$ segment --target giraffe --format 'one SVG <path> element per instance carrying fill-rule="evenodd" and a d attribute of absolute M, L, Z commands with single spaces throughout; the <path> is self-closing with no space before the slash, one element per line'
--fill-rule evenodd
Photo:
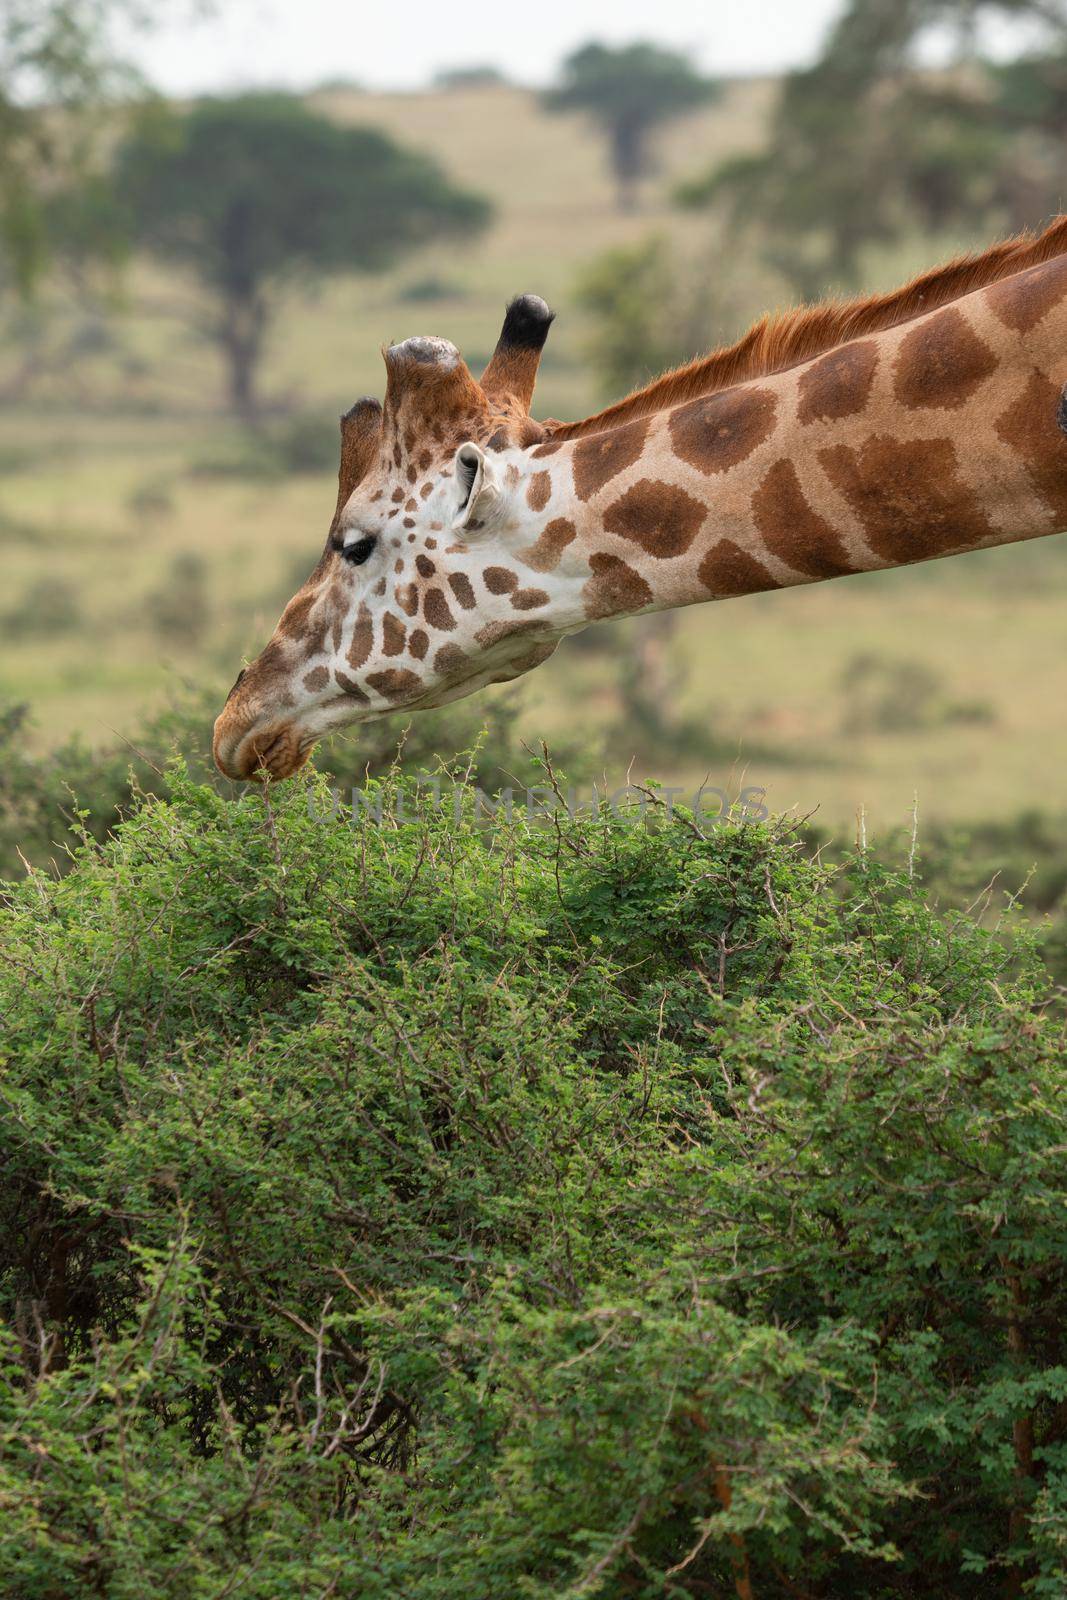
<path fill-rule="evenodd" d="M 290 776 L 321 737 L 346 724 L 439 705 L 525 673 L 546 660 L 562 638 L 594 622 L 916 562 L 1067 530 L 1067 219 L 1064 214 L 1038 236 L 1024 235 L 934 270 L 889 295 L 804 308 L 759 323 L 735 344 L 666 375 L 601 413 L 574 423 L 537 422 L 529 415 L 538 363 L 553 315 L 538 296 L 523 296 L 509 307 L 495 354 L 478 382 L 448 340 L 417 336 L 385 349 L 386 400 L 361 399 L 343 419 L 337 505 L 321 560 L 288 606 L 264 652 L 240 674 L 215 725 L 214 754 L 221 771 L 236 779 Z"/>

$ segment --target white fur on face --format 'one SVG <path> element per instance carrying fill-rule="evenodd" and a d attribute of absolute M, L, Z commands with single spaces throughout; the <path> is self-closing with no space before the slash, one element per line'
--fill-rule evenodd
<path fill-rule="evenodd" d="M 587 623 L 580 593 L 589 571 L 571 532 L 569 472 L 563 489 L 557 489 L 552 468 L 519 448 L 487 453 L 471 442 L 446 466 L 410 484 L 407 472 L 371 473 L 354 491 L 343 511 L 335 538 L 344 549 L 329 551 L 313 579 L 291 604 L 278 630 L 290 657 L 286 689 L 292 700 L 290 715 L 309 738 L 401 710 L 443 705 L 530 670 L 550 655 L 560 637 Z M 363 548 L 369 539 L 374 546 L 362 565 L 350 566 L 343 551 Z M 555 543 L 543 536 L 556 523 Z"/>

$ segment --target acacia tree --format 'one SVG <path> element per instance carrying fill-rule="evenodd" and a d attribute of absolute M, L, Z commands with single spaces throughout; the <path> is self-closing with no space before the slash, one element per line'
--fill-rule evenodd
<path fill-rule="evenodd" d="M 587 111 L 608 137 L 611 162 L 617 183 L 620 209 L 628 210 L 635 206 L 637 182 L 649 173 L 651 162 L 650 137 L 654 129 L 715 97 L 719 86 L 697 73 L 683 55 L 641 41 L 617 49 L 593 41 L 573 53 L 563 64 L 562 83 L 543 97 L 546 108 L 554 112 Z"/>
<path fill-rule="evenodd" d="M 1067 4 L 1062 0 L 851 0 L 817 64 L 786 78 L 765 150 L 723 162 L 679 193 L 684 203 L 720 207 L 731 229 L 756 229 L 765 255 L 804 297 L 820 296 L 830 284 L 856 288 L 864 279 L 863 251 L 872 244 L 891 242 L 917 223 L 927 231 L 961 228 L 976 235 L 1040 222 L 1061 205 L 1063 142 L 1067 121 Z M 998 14 L 1026 19 L 1044 30 L 1043 50 L 1006 68 L 979 59 L 981 17 Z M 920 46 L 933 28 L 956 30 L 955 71 L 934 74 L 920 70 Z"/>
<path fill-rule="evenodd" d="M 398 255 L 441 236 L 472 233 L 485 225 L 490 211 L 485 199 L 451 185 L 432 158 L 400 147 L 383 133 L 365 127 L 343 128 L 309 110 L 298 99 L 278 94 L 203 101 L 182 117 L 169 119 L 165 129 L 137 133 L 119 154 L 118 183 L 127 203 L 133 239 L 163 259 L 190 269 L 206 289 L 214 306 L 206 329 L 226 357 L 229 400 L 246 417 L 257 410 L 256 378 L 270 321 L 280 291 L 295 282 L 341 271 L 373 271 L 389 265 Z"/>

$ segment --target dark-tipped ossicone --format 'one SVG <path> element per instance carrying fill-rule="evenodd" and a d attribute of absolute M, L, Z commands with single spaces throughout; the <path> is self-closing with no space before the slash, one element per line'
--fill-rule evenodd
<path fill-rule="evenodd" d="M 555 314 L 541 297 L 530 293 L 515 298 L 507 307 L 503 326 L 494 353 L 481 378 L 481 388 L 492 400 L 511 395 L 528 414 L 532 401 L 541 353 Z"/>

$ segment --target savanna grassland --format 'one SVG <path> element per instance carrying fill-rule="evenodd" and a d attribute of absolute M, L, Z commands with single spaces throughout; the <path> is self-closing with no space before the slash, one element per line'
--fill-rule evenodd
<path fill-rule="evenodd" d="M 52 343 L 63 356 L 20 402 L 0 409 L 0 535 L 4 551 L 0 695 L 33 708 L 32 746 L 40 751 L 77 731 L 93 747 L 110 743 L 181 682 L 223 691 L 244 655 L 260 648 L 285 600 L 315 561 L 332 501 L 336 414 L 360 394 L 382 390 L 380 344 L 424 330 L 454 338 L 474 368 L 491 350 L 505 298 L 527 288 L 544 294 L 560 312 L 544 362 L 536 409 L 543 415 L 580 416 L 604 398 L 587 355 L 590 325 L 575 299 L 582 272 L 602 252 L 659 232 L 714 285 L 708 345 L 730 336 L 786 293 L 767 270 L 735 254 L 710 220 L 672 207 L 671 188 L 705 164 L 757 144 L 777 88 L 770 82 L 735 83 L 713 106 L 671 126 L 658 141 L 660 168 L 636 213 L 617 211 L 602 143 L 580 117 L 546 115 L 525 90 L 495 87 L 388 96 L 337 90 L 317 95 L 317 105 L 343 121 L 366 121 L 436 155 L 452 178 L 490 197 L 496 215 L 484 237 L 432 249 L 386 274 L 335 279 L 310 293 L 291 292 L 274 327 L 262 386 L 271 404 L 258 440 L 225 415 L 217 354 L 195 330 L 196 287 L 143 262 L 131 263 L 113 303 L 91 319 L 57 308 Z M 694 609 L 668 628 L 655 700 L 634 710 L 625 691 L 627 664 L 649 623 L 614 624 L 568 644 L 520 690 L 518 731 L 526 739 L 578 737 L 618 779 L 631 763 L 666 780 L 765 783 L 774 809 L 802 808 L 838 825 L 863 808 L 876 829 L 905 823 L 917 799 L 921 818 L 955 820 L 1058 808 L 1067 780 L 1067 748 L 1058 723 L 1067 695 L 1067 662 L 1062 647 L 1067 558 L 1059 538 L 915 569 Z M 870 284 L 884 287 L 976 238 L 915 238 L 869 262 Z"/>

